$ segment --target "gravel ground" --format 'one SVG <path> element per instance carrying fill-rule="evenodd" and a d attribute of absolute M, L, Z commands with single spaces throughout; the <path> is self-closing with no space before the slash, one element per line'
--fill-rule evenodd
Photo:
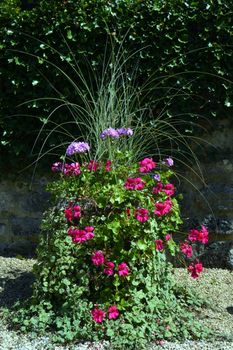
<path fill-rule="evenodd" d="M 204 341 L 186 341 L 183 343 L 178 343 L 166 342 L 162 345 L 151 345 L 147 350 L 193 350 L 233 350 L 233 295 L 232 291 L 233 281 L 233 272 L 227 270 L 215 269 L 205 269 L 205 272 L 196 280 L 191 280 L 185 269 L 175 269 L 177 279 L 183 283 L 192 287 L 203 297 L 210 302 L 208 306 L 199 310 L 197 316 L 202 320 L 203 324 L 214 330 L 216 335 L 222 339 L 212 343 Z M 1 310 L 10 306 L 16 301 L 30 296 L 31 291 L 30 286 L 33 280 L 31 269 L 36 260 L 31 260 L 0 257 L 0 317 L 1 315 Z M 57 346 L 51 343 L 49 337 L 34 337 L 30 334 L 24 335 L 8 330 L 6 325 L 4 319 L 0 319 L 0 350 L 103 350 L 106 344 L 80 344 L 65 346 Z"/>

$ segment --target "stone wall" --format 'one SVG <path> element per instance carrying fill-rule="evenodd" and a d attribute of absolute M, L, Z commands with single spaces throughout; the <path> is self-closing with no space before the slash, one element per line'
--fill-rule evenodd
<path fill-rule="evenodd" d="M 204 181 L 198 178 L 193 171 L 186 171 L 184 176 L 188 179 L 179 187 L 184 196 L 182 203 L 182 211 L 185 222 L 184 229 L 203 224 L 209 228 L 210 234 L 210 241 L 203 253 L 202 261 L 209 266 L 233 268 L 233 123 L 229 118 L 221 121 L 214 125 L 214 131 L 203 135 L 204 140 L 207 142 L 202 149 L 194 149 L 197 153 L 203 175 Z M 200 174 L 197 167 L 193 169 Z"/>
<path fill-rule="evenodd" d="M 38 235 L 43 211 L 44 211 L 48 204 L 49 194 L 45 192 L 45 186 L 47 182 L 47 179 L 43 177 L 35 179 L 31 185 L 31 178 L 26 179 L 21 176 L 13 179 L 8 178 L 0 181 L 0 255 L 6 255 L 10 254 L 17 255 L 26 255 L 30 256 L 34 254 L 36 244 L 38 240 Z"/>
<path fill-rule="evenodd" d="M 230 119 L 220 121 L 211 131 L 202 136 L 207 144 L 201 148 L 193 147 L 199 158 L 201 167 L 205 181 L 201 180 L 195 175 L 193 171 L 187 171 L 183 174 L 187 181 L 182 181 L 181 185 L 177 186 L 179 192 L 183 193 L 184 198 L 182 202 L 182 214 L 185 221 L 184 230 L 185 232 L 191 227 L 204 224 L 209 228 L 210 234 L 210 242 L 203 252 L 202 261 L 208 266 L 233 268 L 233 123 Z M 33 253 L 37 242 L 42 213 L 48 205 L 49 194 L 45 192 L 45 186 L 48 181 L 47 177 L 37 177 L 30 188 L 30 178 L 26 179 L 22 177 L 0 181 L 0 254 L 29 255 Z M 194 171 L 199 171 L 194 166 Z"/>

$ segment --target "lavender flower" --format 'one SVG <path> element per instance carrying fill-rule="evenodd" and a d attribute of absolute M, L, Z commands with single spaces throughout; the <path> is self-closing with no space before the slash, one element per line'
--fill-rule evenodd
<path fill-rule="evenodd" d="M 161 179 L 160 173 L 159 175 L 158 173 L 154 175 L 153 178 L 154 180 L 158 181 L 162 180 Z"/>
<path fill-rule="evenodd" d="M 133 134 L 133 130 L 130 128 L 120 128 L 118 129 L 117 130 L 117 131 L 120 137 L 121 136 L 132 136 Z"/>
<path fill-rule="evenodd" d="M 103 140 L 108 136 L 112 138 L 119 138 L 119 134 L 118 131 L 113 128 L 109 127 L 111 128 L 106 129 L 100 134 L 100 138 Z"/>
<path fill-rule="evenodd" d="M 72 142 L 68 147 L 66 151 L 66 154 L 69 156 L 71 156 L 76 153 L 83 153 L 90 150 L 90 147 L 88 143 L 84 142 Z"/>
<path fill-rule="evenodd" d="M 163 163 L 164 164 L 168 166 L 169 167 L 173 166 L 174 164 L 174 162 L 172 158 L 170 157 L 169 157 L 165 159 Z"/>

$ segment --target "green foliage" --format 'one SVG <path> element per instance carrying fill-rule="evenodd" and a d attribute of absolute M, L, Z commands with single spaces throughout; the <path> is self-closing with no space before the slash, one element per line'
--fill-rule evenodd
<path fill-rule="evenodd" d="M 142 98 L 153 102 L 148 120 L 158 116 L 166 115 L 171 118 L 176 115 L 182 116 L 185 120 L 200 121 L 200 116 L 226 115 L 232 107 L 232 3 L 226 0 L 222 1 L 209 0 L 204 2 L 196 1 L 152 1 L 124 0 L 107 2 L 103 0 L 63 1 L 58 0 L 48 1 L 42 0 L 30 11 L 21 11 L 18 16 L 5 18 L 1 36 L 2 76 L 4 93 L 1 98 L 1 119 L 3 134 L 1 140 L 2 150 L 18 156 L 19 161 L 28 157 L 28 144 L 33 144 L 37 131 L 52 110 L 58 106 L 56 100 L 38 101 L 16 108 L 20 103 L 40 97 L 59 97 L 81 105 L 80 98 L 70 81 L 63 76 L 49 61 L 54 63 L 72 77 L 74 73 L 68 63 L 78 63 L 89 86 L 95 88 L 92 71 L 97 72 L 103 70 L 103 62 L 108 60 L 111 45 L 105 43 L 110 42 L 117 47 L 123 45 L 125 57 L 129 57 L 132 51 L 136 53 L 127 61 L 127 70 L 130 74 L 137 67 L 137 81 L 140 87 L 146 82 L 147 78 L 153 76 L 152 83 Z M 70 121 L 70 112 L 68 106 L 58 108 L 54 122 L 59 123 Z M 196 128 L 185 123 L 183 128 L 190 134 Z M 57 134 L 50 139 L 48 148 L 57 143 Z M 80 78 L 76 75 L 75 82 L 78 86 L 83 86 Z M 19 113 L 21 117 L 5 118 Z M 21 52 L 33 54 L 39 57 L 29 56 Z M 33 116 L 25 119 L 25 114 Z M 45 135 L 49 132 L 45 127 Z M 63 141 L 62 134 L 58 138 Z M 28 140 L 26 145 L 24 139 Z"/>
<path fill-rule="evenodd" d="M 166 261 L 166 249 L 172 254 L 178 249 L 172 239 L 166 241 L 165 236 L 169 233 L 175 233 L 181 222 L 177 200 L 172 198 L 172 209 L 167 215 L 157 216 L 153 212 L 158 201 L 163 202 L 168 198 L 164 192 L 153 194 L 155 182 L 151 173 L 139 174 L 139 165 L 131 162 L 131 154 L 118 154 L 118 158 L 111 165 L 111 170 L 105 168 L 105 160 L 99 162 L 96 171 L 92 171 L 84 161 L 79 175 L 60 176 L 60 179 L 50 184 L 48 189 L 52 195 L 51 208 L 46 212 L 43 220 L 41 240 L 38 250 L 38 261 L 34 268 L 36 280 L 32 297 L 27 308 L 19 310 L 14 317 L 13 322 L 21 325 L 23 331 L 29 330 L 43 333 L 53 329 L 54 334 L 53 339 L 59 342 L 79 341 L 88 340 L 92 341 L 109 340 L 111 349 L 144 349 L 148 342 L 165 339 L 181 339 L 189 337 L 201 338 L 207 333 L 195 320 L 191 312 L 194 300 L 175 284 L 171 266 Z M 72 231 L 76 228 L 83 229 L 90 226 L 94 227 L 94 237 L 81 242 L 75 242 Z M 137 178 L 141 176 L 146 185 L 140 190 L 127 189 L 125 183 L 128 178 Z M 161 176 L 161 181 L 165 184 L 169 183 L 172 172 L 162 163 L 156 167 Z M 94 322 L 91 311 L 96 308 L 103 310 L 107 314 L 102 323 Z M 150 217 L 142 222 L 137 219 L 137 208 L 147 208 Z M 108 319 L 108 308 L 113 305 L 117 306 L 120 315 L 114 319 Z M 75 205 L 81 207 L 81 213 L 77 218 L 67 216 L 67 210 L 72 211 Z M 100 251 L 104 256 L 104 263 L 97 264 L 93 263 L 93 254 Z M 129 271 L 123 277 L 118 273 L 121 262 L 127 264 Z M 164 242 L 165 249 L 161 251 L 155 250 L 155 242 L 158 238 Z M 104 273 L 108 261 L 114 263 L 113 274 Z"/>

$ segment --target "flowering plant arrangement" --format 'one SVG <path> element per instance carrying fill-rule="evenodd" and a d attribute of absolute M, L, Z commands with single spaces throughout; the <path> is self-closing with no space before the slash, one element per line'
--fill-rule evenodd
<path fill-rule="evenodd" d="M 181 338 L 188 334 L 199 336 L 204 332 L 194 321 L 188 309 L 188 301 L 180 294 L 174 281 L 171 267 L 166 258 L 168 251 L 172 256 L 181 251 L 188 259 L 192 259 L 192 242 L 198 241 L 205 244 L 208 239 L 208 233 L 204 225 L 199 232 L 195 229 L 191 230 L 186 240 L 179 247 L 174 238 L 181 222 L 179 207 L 175 194 L 175 187 L 171 182 L 173 161 L 170 157 L 160 162 L 148 157 L 134 163 L 130 162 L 130 152 L 122 152 L 115 149 L 115 162 L 107 158 L 86 160 L 90 147 L 87 142 L 73 142 L 68 147 L 66 152 L 67 156 L 76 158 L 69 162 L 57 162 L 52 165 L 52 171 L 57 173 L 61 177 L 49 186 L 49 190 L 52 194 L 53 205 L 45 215 L 42 228 L 43 233 L 38 251 L 38 262 L 34 270 L 36 276 L 32 307 L 35 314 L 26 319 L 26 324 L 32 327 L 35 321 L 43 300 L 44 327 L 56 327 L 58 340 L 65 341 L 76 339 L 97 340 L 109 340 L 112 349 L 143 349 L 149 341 L 158 341 L 162 339 Z M 105 142 L 113 142 L 123 137 L 130 137 L 134 132 L 129 128 L 108 128 L 101 133 L 100 138 Z M 198 261 L 192 261 L 187 269 L 193 278 L 197 278 L 202 271 L 202 264 Z"/>

